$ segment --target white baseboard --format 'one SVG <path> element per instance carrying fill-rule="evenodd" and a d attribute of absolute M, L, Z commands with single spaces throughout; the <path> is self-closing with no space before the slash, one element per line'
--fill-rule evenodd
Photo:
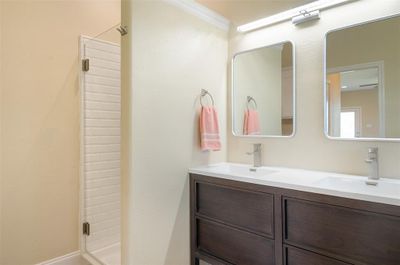
<path fill-rule="evenodd" d="M 80 254 L 80 251 L 76 251 L 59 257 L 36 264 L 37 265 L 91 265 L 83 259 Z"/>

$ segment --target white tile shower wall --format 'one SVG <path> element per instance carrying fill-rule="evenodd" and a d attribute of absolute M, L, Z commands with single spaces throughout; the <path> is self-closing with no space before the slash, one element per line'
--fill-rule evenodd
<path fill-rule="evenodd" d="M 84 39 L 84 57 L 90 60 L 89 71 L 84 74 L 83 79 L 84 94 L 83 105 L 83 119 L 84 132 L 83 147 L 84 201 L 85 221 L 90 223 L 91 233 L 86 238 L 86 250 L 92 252 L 120 243 L 120 217 L 121 213 L 120 172 L 120 55 L 120 45 L 98 40 Z"/>
<path fill-rule="evenodd" d="M 296 58 L 297 120 L 296 134 L 294 138 L 286 139 L 267 138 L 263 139 L 247 139 L 235 137 L 229 132 L 228 137 L 229 150 L 227 159 L 231 162 L 251 163 L 251 157 L 245 154 L 251 149 L 251 143 L 262 142 L 264 146 L 263 165 L 282 166 L 357 174 L 368 174 L 368 167 L 364 161 L 368 146 L 379 146 L 380 158 L 380 168 L 383 176 L 400 178 L 400 143 L 384 142 L 338 141 L 328 139 L 324 136 L 323 129 L 324 124 L 323 109 L 323 52 L 325 33 L 331 30 L 361 22 L 395 14 L 400 12 L 400 0 L 362 0 L 322 11 L 320 20 L 301 25 L 295 26 L 289 21 L 258 30 L 245 34 L 233 32 L 230 39 L 230 56 L 238 52 L 288 40 L 292 40 L 295 45 Z M 228 110 L 228 122 L 232 114 Z M 230 132 L 231 124 L 228 124 L 228 131 Z"/>

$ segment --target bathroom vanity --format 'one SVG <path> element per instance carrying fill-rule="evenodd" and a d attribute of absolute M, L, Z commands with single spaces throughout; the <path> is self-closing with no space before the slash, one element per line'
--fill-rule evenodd
<path fill-rule="evenodd" d="M 381 179 L 376 187 L 365 184 L 365 178 L 347 175 L 293 169 L 261 167 L 254 171 L 247 165 L 226 163 L 190 169 L 191 227 L 191 265 L 198 264 L 200 259 L 212 264 L 263 265 L 341 265 L 349 264 L 362 265 L 400 265 L 400 180 Z"/>

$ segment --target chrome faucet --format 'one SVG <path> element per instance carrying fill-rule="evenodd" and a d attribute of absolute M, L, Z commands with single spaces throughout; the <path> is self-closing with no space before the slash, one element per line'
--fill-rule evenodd
<path fill-rule="evenodd" d="M 377 180 L 379 180 L 379 169 L 378 152 L 378 148 L 376 147 L 372 147 L 368 148 L 368 158 L 364 161 L 369 164 L 369 174 L 368 179 L 366 182 L 366 184 L 371 185 L 376 185 L 378 184 Z"/>
<path fill-rule="evenodd" d="M 253 152 L 247 152 L 248 155 L 253 155 L 253 166 L 254 168 L 263 166 L 262 165 L 262 152 L 261 143 L 256 143 L 258 144 L 253 144 Z"/>

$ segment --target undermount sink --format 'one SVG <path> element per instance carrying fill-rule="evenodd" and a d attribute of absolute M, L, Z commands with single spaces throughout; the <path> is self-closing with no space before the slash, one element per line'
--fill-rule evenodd
<path fill-rule="evenodd" d="M 201 175 L 210 176 L 262 185 L 266 185 L 303 191 L 344 197 L 391 204 L 400 206 L 400 180 L 383 178 L 377 181 L 377 186 L 366 185 L 367 177 L 316 171 L 275 167 L 262 167 L 254 168 L 250 165 L 230 163 L 219 163 L 221 164 L 210 165 L 193 168 L 189 170 L 192 173 Z"/>
<path fill-rule="evenodd" d="M 228 163 L 221 163 L 223 164 L 219 164 L 211 165 L 207 166 L 207 169 L 218 174 L 231 175 L 235 175 L 243 177 L 265 177 L 271 174 L 276 172 L 276 170 L 268 169 L 264 167 L 259 167 L 255 168 L 249 165 L 238 164 Z"/>
<path fill-rule="evenodd" d="M 392 180 L 388 179 L 381 179 L 377 181 L 377 185 L 367 185 L 366 182 L 367 178 L 363 177 L 339 177 L 326 177 L 314 183 L 315 186 L 326 189 L 333 189 L 338 190 L 355 193 L 365 193 L 376 196 L 395 197 L 400 197 L 400 185 L 399 181 Z"/>

